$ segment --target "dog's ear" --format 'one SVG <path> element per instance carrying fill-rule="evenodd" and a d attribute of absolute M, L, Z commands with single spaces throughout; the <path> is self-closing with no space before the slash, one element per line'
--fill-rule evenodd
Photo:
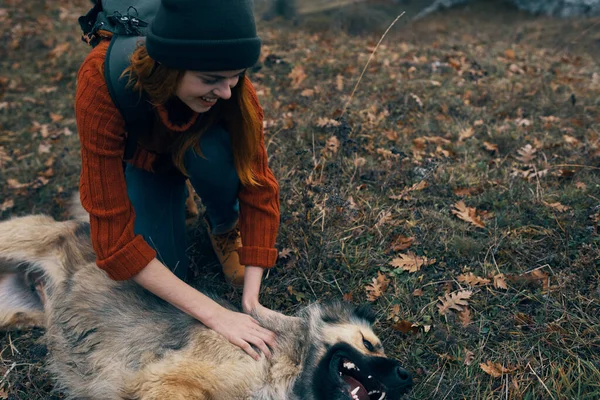
<path fill-rule="evenodd" d="M 374 311 L 372 310 L 371 306 L 367 304 L 362 304 L 364 305 L 357 306 L 353 311 L 353 315 L 359 318 L 367 321 L 371 325 L 375 324 L 376 319 L 376 315 Z"/>

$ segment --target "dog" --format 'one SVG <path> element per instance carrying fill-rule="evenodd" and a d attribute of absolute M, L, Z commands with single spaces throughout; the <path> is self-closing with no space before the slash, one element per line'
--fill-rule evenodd
<path fill-rule="evenodd" d="M 276 333 L 278 344 L 269 360 L 263 355 L 258 362 L 220 335 L 131 281 L 115 282 L 95 265 L 95 256 L 90 242 L 89 224 L 79 219 L 59 222 L 48 216 L 32 215 L 0 221 L 0 329 L 41 326 L 46 328 L 44 339 L 49 349 L 48 368 L 58 387 L 69 399 L 184 400 L 199 399 L 374 400 L 399 400 L 412 386 L 411 376 L 396 360 L 386 357 L 380 341 L 373 331 L 374 316 L 368 308 L 338 302 L 308 305 L 293 316 L 263 318 L 255 316 L 264 327 Z M 222 306 L 234 307 L 215 297 Z"/>

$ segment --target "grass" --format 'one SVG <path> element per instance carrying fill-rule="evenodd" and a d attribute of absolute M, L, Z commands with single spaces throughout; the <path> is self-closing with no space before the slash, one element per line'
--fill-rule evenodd
<path fill-rule="evenodd" d="M 325 25 L 323 17 L 335 21 L 349 10 L 302 19 L 295 28 L 280 20 L 259 23 L 264 46 L 262 63 L 251 73 L 265 110 L 270 164 L 281 185 L 281 226 L 277 247 L 287 254 L 267 276 L 262 300 L 267 306 L 290 313 L 311 301 L 343 298 L 358 303 L 367 301 L 365 287 L 381 272 L 390 280 L 388 288 L 372 304 L 380 318 L 376 327 L 388 351 L 416 375 L 412 399 L 594 399 L 600 397 L 600 240 L 597 232 L 600 209 L 600 82 L 598 20 L 558 20 L 528 16 L 497 4 L 482 4 L 431 16 L 414 24 L 404 17 L 383 42 L 342 118 L 341 113 L 368 57 L 392 17 L 381 26 L 368 21 L 369 34 L 349 35 L 339 29 L 344 24 Z M 77 187 L 79 158 L 72 104 L 76 72 L 88 49 L 79 41 L 74 17 L 86 9 L 86 1 L 50 2 L 11 0 L 0 14 L 13 28 L 0 36 L 0 204 L 7 200 L 1 218 L 41 211 L 64 219 L 64 203 Z M 2 389 L 10 399 L 49 399 L 52 384 L 43 371 L 44 350 L 39 331 L 0 333 Z M 200 266 L 203 280 L 229 300 L 239 303 L 240 293 L 230 291 L 223 282 L 201 227 L 190 229 L 192 262 Z M 463 323 L 460 313 L 439 314 L 438 297 L 466 289 L 474 290 L 469 302 L 470 321 Z M 412 274 L 390 266 L 392 259 L 408 251 L 437 261 Z M 458 218 L 451 211 L 459 200 L 487 215 L 483 229 Z M 507 290 L 491 284 L 471 287 L 458 278 L 467 272 L 490 279 L 499 274 L 506 276 Z M 415 238 L 408 250 L 394 251 L 391 247 L 399 236 Z M 480 364 L 489 362 L 506 369 L 496 377 L 484 372 Z M 398 321 L 407 321 L 415 327 L 404 333 L 393 328 Z M 338 140 L 337 151 L 326 151 L 326 143 L 334 135 Z M 519 153 L 528 143 L 537 151 L 527 159 Z M 293 71 L 307 75 L 295 85 L 289 75 Z M 55 49 L 66 42 L 70 46 L 61 54 Z M 324 126 L 319 117 L 338 121 Z M 548 279 L 532 279 L 535 270 Z M 423 181 L 425 188 L 409 189 Z M 460 140 L 470 128 L 474 134 Z M 29 186 L 19 188 L 12 179 Z"/>

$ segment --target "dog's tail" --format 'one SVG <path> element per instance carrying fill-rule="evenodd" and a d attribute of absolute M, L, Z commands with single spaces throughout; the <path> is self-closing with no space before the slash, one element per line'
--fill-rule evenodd
<path fill-rule="evenodd" d="M 44 293 L 65 280 L 81 266 L 93 262 L 95 258 L 89 236 L 89 223 L 77 220 L 59 222 L 48 216 L 42 215 L 31 215 L 0 221 L 0 328 L 11 326 L 22 327 L 34 325 L 28 316 L 33 313 L 33 321 L 39 321 L 44 299 Z"/>

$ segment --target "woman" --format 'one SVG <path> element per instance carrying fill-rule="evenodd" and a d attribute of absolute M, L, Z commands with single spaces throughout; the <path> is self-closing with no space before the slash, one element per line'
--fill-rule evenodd
<path fill-rule="evenodd" d="M 251 0 L 162 0 L 158 11 L 148 30 L 146 42 L 134 51 L 127 71 L 133 89 L 143 93 L 154 105 L 152 128 L 138 138 L 135 154 L 123 169 L 126 132 L 125 123 L 109 94 L 103 72 L 108 41 L 103 41 L 92 50 L 79 70 L 75 108 L 81 146 L 82 166 L 80 188 L 82 206 L 90 213 L 91 235 L 99 266 L 114 280 L 132 279 L 143 287 L 202 322 L 258 360 L 259 356 L 252 345 L 269 357 L 275 342 L 274 334 L 260 326 L 248 313 L 268 314 L 274 312 L 263 307 L 258 300 L 263 270 L 274 265 L 277 255 L 274 245 L 279 225 L 279 187 L 268 166 L 262 127 L 262 111 L 251 83 L 245 76 L 245 70 L 255 64 L 260 54 L 260 41 L 256 33 Z M 229 311 L 184 282 L 189 263 L 185 254 L 185 222 L 186 176 L 200 196 L 207 211 L 206 217 L 213 247 L 223 265 L 225 276 L 232 284 L 244 284 L 242 303 L 245 314 Z"/>

